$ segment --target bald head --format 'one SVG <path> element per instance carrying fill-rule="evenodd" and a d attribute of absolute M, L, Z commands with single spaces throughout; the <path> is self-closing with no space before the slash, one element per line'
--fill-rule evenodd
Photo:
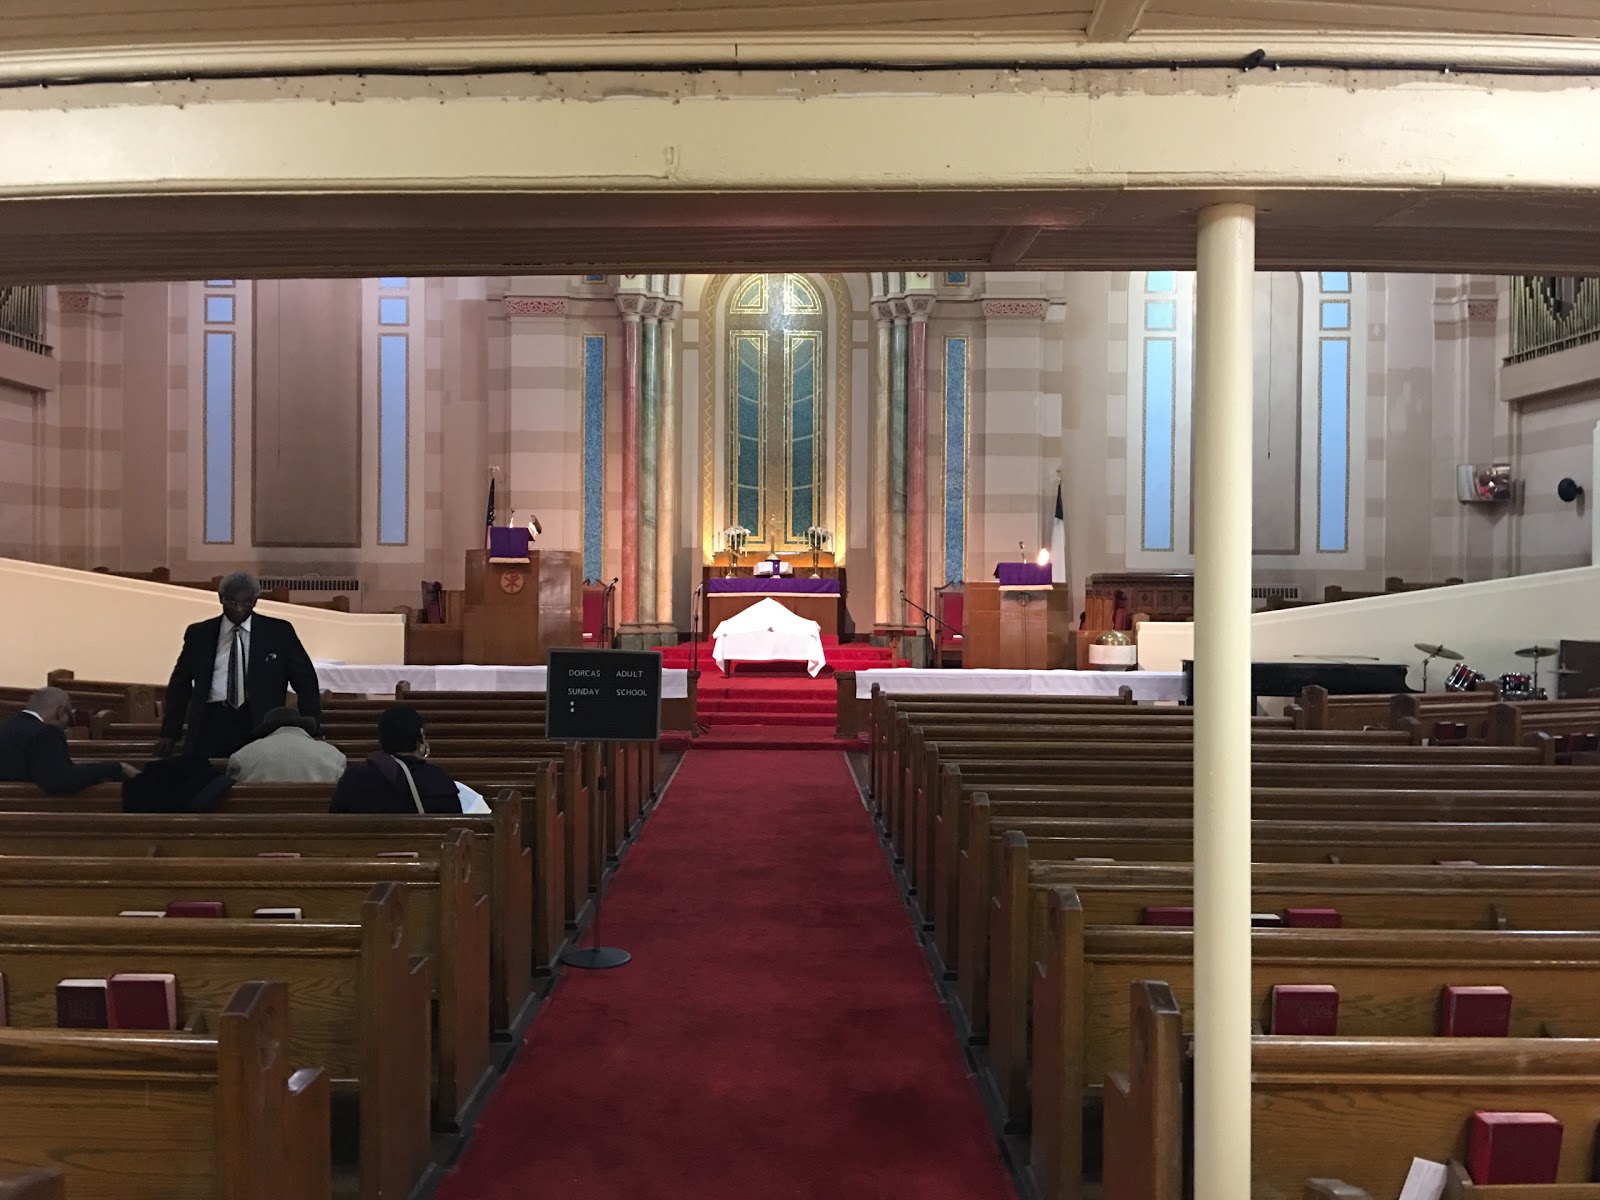
<path fill-rule="evenodd" d="M 47 724 L 64 729 L 68 728 L 72 722 L 72 712 L 71 699 L 67 692 L 59 688 L 47 687 L 37 691 L 30 696 L 27 705 L 27 710 L 36 714 Z"/>

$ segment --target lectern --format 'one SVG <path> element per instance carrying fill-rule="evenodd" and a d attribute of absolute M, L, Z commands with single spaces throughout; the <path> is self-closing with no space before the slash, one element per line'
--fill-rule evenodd
<path fill-rule="evenodd" d="M 1035 568 L 1033 564 L 1002 563 L 997 570 L 997 583 L 966 581 L 963 667 L 976 668 L 1039 670 L 1066 668 L 1070 637 L 1069 585 L 1051 583 L 1049 567 Z"/>
<path fill-rule="evenodd" d="M 582 558 L 577 552 L 524 550 L 525 557 L 508 557 L 497 551 L 477 550 L 467 552 L 463 614 L 463 656 L 466 662 L 487 665 L 545 665 L 550 647 L 577 647 L 582 645 Z"/>

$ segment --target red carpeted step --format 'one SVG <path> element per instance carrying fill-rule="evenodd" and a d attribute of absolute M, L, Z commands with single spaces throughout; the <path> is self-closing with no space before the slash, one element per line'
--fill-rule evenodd
<path fill-rule="evenodd" d="M 458 1164 L 437 1190 L 437 1200 L 666 1200 L 1012 1200 L 1013 1195 L 977 1095 L 842 754 L 799 752 L 792 743 L 713 753 L 692 750 L 606 896 L 603 938 L 633 953 L 633 961 L 616 971 L 567 971 L 488 1106 Z"/>

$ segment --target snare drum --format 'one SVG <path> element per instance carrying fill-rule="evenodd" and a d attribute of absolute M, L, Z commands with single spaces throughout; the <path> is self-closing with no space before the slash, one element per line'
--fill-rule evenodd
<path fill-rule="evenodd" d="M 1467 692 L 1475 690 L 1477 684 L 1483 681 L 1486 677 L 1463 662 L 1459 662 L 1453 667 L 1447 677 L 1445 686 L 1447 691 L 1456 692 Z"/>
<path fill-rule="evenodd" d="M 1533 689 L 1531 675 L 1523 673 L 1508 673 L 1501 676 L 1499 681 L 1502 697 L 1507 698 L 1530 698 Z"/>

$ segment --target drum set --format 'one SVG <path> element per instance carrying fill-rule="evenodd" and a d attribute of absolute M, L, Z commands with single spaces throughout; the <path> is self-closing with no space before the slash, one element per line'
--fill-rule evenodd
<path fill-rule="evenodd" d="M 1543 700 L 1548 699 L 1546 689 L 1539 685 L 1540 661 L 1558 655 L 1559 649 L 1547 646 L 1535 645 L 1513 651 L 1517 657 L 1533 660 L 1532 673 L 1505 673 L 1498 680 L 1501 697 L 1508 701 Z M 1466 664 L 1462 654 L 1440 644 L 1416 643 L 1414 647 L 1425 655 L 1423 662 L 1423 692 L 1427 690 L 1429 664 L 1435 659 L 1453 663 L 1445 682 L 1446 692 L 1472 692 L 1488 681 L 1488 677 Z M 1552 672 L 1558 676 L 1577 673 L 1570 669 L 1557 667 Z"/>

